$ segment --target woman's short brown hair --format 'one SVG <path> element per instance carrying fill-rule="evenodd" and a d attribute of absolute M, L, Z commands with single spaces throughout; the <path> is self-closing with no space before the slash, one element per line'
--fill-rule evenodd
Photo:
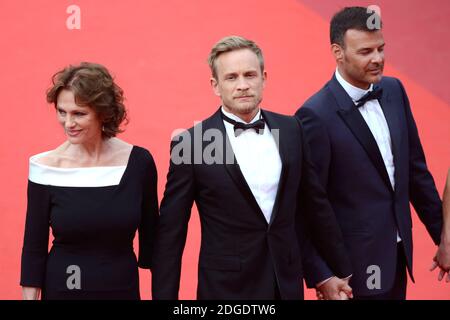
<path fill-rule="evenodd" d="M 119 128 L 123 121 L 127 121 L 127 113 L 124 104 L 123 90 L 115 83 L 108 70 L 103 66 L 99 64 L 86 62 L 83 62 L 78 65 L 71 65 L 56 73 L 52 78 L 53 86 L 47 90 L 47 102 L 54 104 L 56 109 L 58 95 L 63 89 L 72 91 L 77 105 L 90 107 L 95 111 L 102 124 L 102 138 L 110 138 L 115 136 L 119 133 L 124 131 Z"/>

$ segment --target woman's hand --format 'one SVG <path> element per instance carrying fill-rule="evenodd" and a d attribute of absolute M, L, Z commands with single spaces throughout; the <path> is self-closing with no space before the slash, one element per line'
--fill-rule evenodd
<path fill-rule="evenodd" d="M 22 292 L 23 300 L 38 300 L 40 296 L 41 289 L 40 288 L 32 287 L 22 287 Z"/>

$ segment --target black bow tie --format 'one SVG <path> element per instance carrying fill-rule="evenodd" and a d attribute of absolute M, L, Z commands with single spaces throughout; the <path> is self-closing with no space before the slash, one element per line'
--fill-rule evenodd
<path fill-rule="evenodd" d="M 381 99 L 383 91 L 383 89 L 378 87 L 377 87 L 370 91 L 363 96 L 363 97 L 356 101 L 357 102 L 356 107 L 358 108 L 362 106 L 368 101 L 378 99 L 378 100 Z"/>
<path fill-rule="evenodd" d="M 265 125 L 265 122 L 261 115 L 260 119 L 252 123 L 248 124 L 241 122 L 236 121 L 228 117 L 222 112 L 221 114 L 223 119 L 224 120 L 228 122 L 234 126 L 234 133 L 237 138 L 243 131 L 250 129 L 254 129 L 257 133 L 262 134 L 263 134 Z"/>

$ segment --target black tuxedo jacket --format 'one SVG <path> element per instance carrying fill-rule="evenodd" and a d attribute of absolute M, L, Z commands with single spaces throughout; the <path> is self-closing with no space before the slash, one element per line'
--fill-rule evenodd
<path fill-rule="evenodd" d="M 302 250 L 319 252 L 336 275 L 347 276 L 352 272 L 337 222 L 310 162 L 307 145 L 304 141 L 300 123 L 295 117 L 285 116 L 263 110 L 262 114 L 271 130 L 279 129 L 279 150 L 282 163 L 282 170 L 271 220 L 267 222 L 236 162 L 226 160 L 234 157 L 219 110 L 209 118 L 182 134 L 172 142 L 171 160 L 164 197 L 161 204 L 159 225 L 156 240 L 152 274 L 152 290 L 154 299 L 177 299 L 178 295 L 182 257 L 192 205 L 196 202 L 201 222 L 201 244 L 199 260 L 197 298 L 202 299 L 273 299 L 277 289 L 283 299 L 303 299 L 303 276 L 301 260 Z M 210 152 L 215 142 L 217 147 L 213 154 L 224 162 L 209 164 L 202 161 L 201 156 L 204 152 Z M 182 154 L 187 163 L 176 164 L 173 156 L 174 152 Z M 182 143 L 189 147 L 180 152 Z M 210 138 L 216 133 L 223 138 Z"/>
<path fill-rule="evenodd" d="M 385 77 L 376 85 L 384 89 L 380 103 L 390 131 L 395 167 L 395 188 L 392 188 L 387 171 L 376 142 L 364 119 L 345 90 L 334 77 L 317 93 L 310 98 L 296 113 L 303 125 L 306 137 L 310 146 L 312 158 L 318 173 L 321 184 L 325 188 L 339 224 L 351 257 L 354 273 L 350 283 L 356 295 L 371 295 L 384 293 L 392 287 L 394 281 L 397 258 L 396 232 L 398 228 L 404 249 L 409 273 L 413 281 L 412 272 L 412 225 L 409 201 L 410 200 L 435 243 L 439 244 L 442 225 L 442 205 L 432 177 L 427 168 L 424 154 L 406 93 L 400 81 L 394 78 Z M 331 272 L 324 262 L 317 255 L 308 266 L 317 271 L 313 274 L 318 277 L 313 283 L 329 276 Z M 373 286 L 367 286 L 367 279 L 375 272 L 372 266 L 377 266 L 381 272 L 381 289 L 369 289 Z"/>

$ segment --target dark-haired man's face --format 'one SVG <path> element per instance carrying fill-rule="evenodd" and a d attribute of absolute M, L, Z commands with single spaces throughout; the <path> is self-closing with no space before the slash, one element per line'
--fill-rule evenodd
<path fill-rule="evenodd" d="M 345 33 L 344 38 L 345 48 L 342 48 L 341 55 L 337 59 L 339 72 L 348 82 L 355 86 L 366 90 L 372 83 L 376 83 L 380 81 L 382 77 L 384 66 L 384 46 L 385 44 L 381 30 L 370 32 L 351 29 Z"/>

